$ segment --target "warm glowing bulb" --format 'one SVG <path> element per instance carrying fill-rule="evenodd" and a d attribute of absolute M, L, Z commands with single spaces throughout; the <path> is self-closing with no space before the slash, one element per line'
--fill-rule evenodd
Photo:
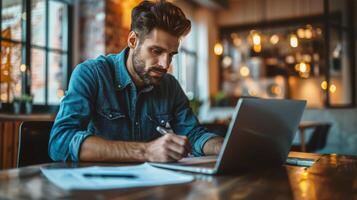
<path fill-rule="evenodd" d="M 223 47 L 221 43 L 216 43 L 214 47 L 214 53 L 217 55 L 222 55 L 223 53 Z"/>
<path fill-rule="evenodd" d="M 223 67 L 227 68 L 227 67 L 231 66 L 233 61 L 231 57 L 229 56 L 224 56 L 223 61 L 222 59 L 222 63 Z"/>
<path fill-rule="evenodd" d="M 322 81 L 321 86 L 322 89 L 325 90 L 327 89 L 327 81 Z"/>
<path fill-rule="evenodd" d="M 307 71 L 307 67 L 305 63 L 303 62 L 301 62 L 299 66 L 299 68 L 300 72 L 305 73 Z"/>
<path fill-rule="evenodd" d="M 270 42 L 274 45 L 278 43 L 279 41 L 279 36 L 275 34 L 270 37 Z"/>
<path fill-rule="evenodd" d="M 308 64 L 304 63 L 305 62 L 301 62 L 295 65 L 295 70 L 300 72 L 304 73 L 309 71 L 309 67 Z"/>
<path fill-rule="evenodd" d="M 312 58 L 310 54 L 304 54 L 302 57 L 303 61 L 308 62 L 308 63 L 311 62 Z"/>
<path fill-rule="evenodd" d="M 334 84 L 331 84 L 329 90 L 331 93 L 335 93 L 337 88 Z"/>
<path fill-rule="evenodd" d="M 271 92 L 276 95 L 280 95 L 281 93 L 281 88 L 279 86 L 275 85 L 271 88 Z"/>
<path fill-rule="evenodd" d="M 243 66 L 240 68 L 240 72 L 241 76 L 246 77 L 250 74 L 250 71 L 248 67 L 247 66 Z"/>
<path fill-rule="evenodd" d="M 311 28 L 307 28 L 306 30 L 305 28 L 305 36 L 307 39 L 311 39 L 312 37 L 312 29 Z"/>
<path fill-rule="evenodd" d="M 297 34 L 299 38 L 305 38 L 305 30 L 303 28 L 299 28 L 297 31 Z"/>
<path fill-rule="evenodd" d="M 285 62 L 287 62 L 289 64 L 293 64 L 295 61 L 295 57 L 291 55 L 289 55 L 285 58 Z"/>
<path fill-rule="evenodd" d="M 257 33 L 253 33 L 252 37 L 253 41 L 253 44 L 256 45 L 260 45 L 261 43 L 261 36 Z"/>
<path fill-rule="evenodd" d="M 322 29 L 321 28 L 317 28 L 316 31 L 317 35 L 321 35 L 322 33 Z"/>
<path fill-rule="evenodd" d="M 20 66 L 20 70 L 21 72 L 25 72 L 26 70 L 26 65 L 25 64 L 21 64 Z"/>
<path fill-rule="evenodd" d="M 296 48 L 298 45 L 298 39 L 296 35 L 294 34 L 293 33 L 290 37 L 290 46 L 294 48 Z"/>

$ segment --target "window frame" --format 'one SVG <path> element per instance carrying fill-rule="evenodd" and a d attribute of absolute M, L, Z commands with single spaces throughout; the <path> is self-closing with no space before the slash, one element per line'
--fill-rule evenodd
<path fill-rule="evenodd" d="M 31 72 L 31 53 L 32 49 L 44 51 L 45 55 L 44 63 L 45 73 L 45 85 L 44 104 L 34 104 L 34 112 L 48 112 L 57 109 L 59 105 L 49 104 L 49 53 L 55 53 L 61 56 L 66 56 L 66 65 L 64 65 L 63 73 L 63 82 L 64 90 L 66 90 L 68 85 L 71 71 L 72 61 L 73 19 L 73 4 L 72 0 L 42 0 L 45 4 L 45 41 L 44 45 L 32 44 L 32 28 L 31 24 L 32 20 L 31 16 L 32 12 L 31 5 L 33 0 L 21 0 L 22 4 L 22 13 L 26 13 L 26 20 L 21 19 L 21 41 L 7 38 L 3 38 L 0 34 L 0 47 L 2 42 L 3 41 L 21 45 L 21 63 L 26 65 L 28 71 Z M 50 47 L 49 36 L 49 18 L 50 14 L 49 11 L 50 7 L 49 6 L 50 2 L 58 2 L 64 4 L 67 8 L 67 24 L 65 25 L 68 36 L 67 37 L 66 46 L 67 46 L 66 50 L 59 48 Z M 24 73 L 21 78 L 21 94 L 31 94 L 31 77 L 30 73 Z M 7 111 L 11 111 L 11 102 L 2 102 L 1 110 Z M 0 28 L 2 31 L 2 22 L 3 0 L 0 0 Z"/>

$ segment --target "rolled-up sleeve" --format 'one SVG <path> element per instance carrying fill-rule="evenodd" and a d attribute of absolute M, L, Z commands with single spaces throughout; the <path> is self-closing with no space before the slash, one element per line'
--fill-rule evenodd
<path fill-rule="evenodd" d="M 181 87 L 175 79 L 174 84 L 172 92 L 173 91 L 175 95 L 174 104 L 174 119 L 172 124 L 174 131 L 178 134 L 187 136 L 192 146 L 192 151 L 193 155 L 198 156 L 204 156 L 203 148 L 206 142 L 211 139 L 218 136 L 217 134 L 211 133 L 207 131 L 207 129 L 200 125 L 198 120 L 189 105 L 189 102 L 187 97 L 183 91 Z"/>
<path fill-rule="evenodd" d="M 97 87 L 94 70 L 90 65 L 80 64 L 74 70 L 71 77 L 68 89 L 60 104 L 60 108 L 50 134 L 49 145 L 49 156 L 55 161 L 64 161 L 66 160 L 79 161 L 79 152 L 83 141 L 89 136 L 93 134 L 93 133 L 88 132 L 87 128 L 93 108 L 94 97 L 96 97 Z"/>

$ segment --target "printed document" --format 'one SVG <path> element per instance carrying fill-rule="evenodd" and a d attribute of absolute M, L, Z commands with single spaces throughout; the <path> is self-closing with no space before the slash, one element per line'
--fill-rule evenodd
<path fill-rule="evenodd" d="M 59 169 L 47 168 L 41 168 L 42 173 L 49 179 L 49 181 L 61 188 L 67 190 L 92 190 L 105 189 L 126 188 L 139 187 L 154 186 L 170 184 L 178 184 L 190 182 L 194 180 L 194 176 L 168 170 L 157 168 L 145 163 L 140 165 L 116 167 L 100 166 L 77 168 L 63 168 Z"/>

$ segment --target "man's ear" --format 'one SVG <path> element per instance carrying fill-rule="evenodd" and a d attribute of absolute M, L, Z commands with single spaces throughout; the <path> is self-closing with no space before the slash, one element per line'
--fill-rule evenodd
<path fill-rule="evenodd" d="M 130 34 L 129 32 L 127 43 L 128 41 L 128 47 L 134 49 L 137 45 L 139 41 L 137 40 L 139 40 L 138 36 L 134 31 L 130 31 Z"/>

